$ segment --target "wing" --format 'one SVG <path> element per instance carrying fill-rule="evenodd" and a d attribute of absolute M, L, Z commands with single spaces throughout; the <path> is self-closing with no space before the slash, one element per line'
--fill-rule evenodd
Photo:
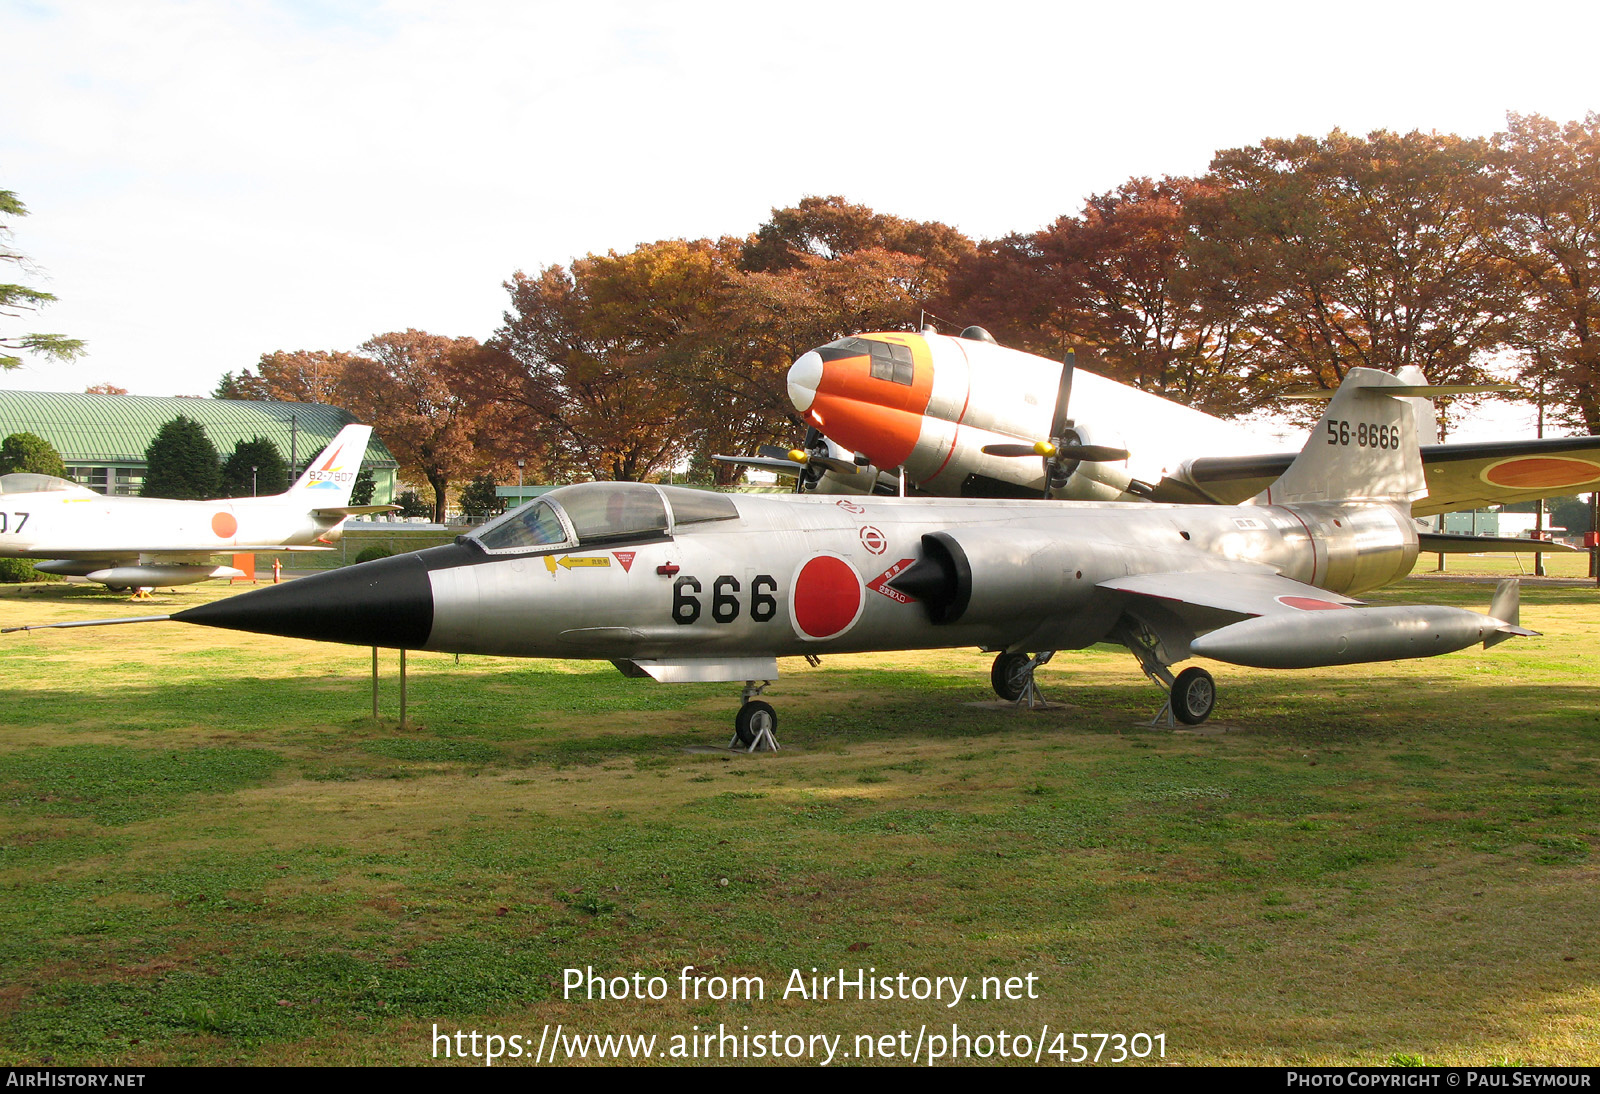
<path fill-rule="evenodd" d="M 1429 495 L 1413 503 L 1413 515 L 1424 516 L 1594 490 L 1600 483 L 1600 436 L 1498 442 L 1428 445 L 1421 448 Z M 1187 462 L 1155 486 L 1152 500 L 1178 502 L 1207 500 L 1221 504 L 1239 504 L 1260 493 L 1280 476 L 1295 457 L 1290 453 L 1234 457 L 1200 457 Z"/>
<path fill-rule="evenodd" d="M 1132 575 L 1102 582 L 1098 585 L 1161 606 L 1178 617 L 1197 624 L 1199 630 L 1210 629 L 1219 619 L 1228 622 L 1280 612 L 1324 611 L 1360 605 L 1360 601 L 1298 582 L 1272 572 L 1223 570 Z"/>

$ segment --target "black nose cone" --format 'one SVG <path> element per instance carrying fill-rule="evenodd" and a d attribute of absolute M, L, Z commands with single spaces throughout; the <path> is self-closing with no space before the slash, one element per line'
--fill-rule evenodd
<path fill-rule="evenodd" d="M 342 568 L 251 591 L 181 611 L 171 617 L 177 621 L 278 636 L 405 649 L 425 648 L 433 623 L 433 604 L 429 571 L 466 563 L 477 556 L 466 546 L 452 545 Z"/>

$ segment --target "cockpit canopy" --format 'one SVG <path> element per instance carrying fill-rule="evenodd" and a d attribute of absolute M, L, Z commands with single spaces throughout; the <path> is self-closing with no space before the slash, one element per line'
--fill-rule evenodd
<path fill-rule="evenodd" d="M 723 495 L 689 488 L 625 482 L 594 482 L 559 488 L 511 511 L 468 536 L 489 552 L 518 552 L 570 545 L 586 546 L 618 541 L 666 538 L 685 525 L 738 518 L 739 514 L 732 500 Z"/>
<path fill-rule="evenodd" d="M 54 492 L 65 491 L 88 492 L 84 487 L 60 477 L 38 473 L 17 472 L 0 476 L 0 495 L 42 492 Z"/>

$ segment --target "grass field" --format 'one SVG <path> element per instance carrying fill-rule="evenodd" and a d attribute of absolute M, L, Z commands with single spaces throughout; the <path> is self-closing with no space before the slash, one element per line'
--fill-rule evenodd
<path fill-rule="evenodd" d="M 5 635 L 0 648 L 0 1053 L 5 1064 L 430 1063 L 435 1026 L 538 1039 L 546 1023 L 577 1033 L 682 1034 L 725 1026 L 786 1034 L 863 1034 L 1020 1031 L 1070 1052 L 1072 1032 L 1164 1034 L 1168 1063 L 1600 1063 L 1600 712 L 1593 666 L 1600 653 L 1600 596 L 1592 586 L 1525 583 L 1522 621 L 1545 635 L 1428 661 L 1274 674 L 1219 665 L 1218 733 L 1143 729 L 1161 700 L 1124 650 L 1060 654 L 1040 676 L 1057 709 L 1022 714 L 987 707 L 987 659 L 972 651 L 826 658 L 818 669 L 794 662 L 767 695 L 780 711 L 781 754 L 749 757 L 686 750 L 727 740 L 738 688 L 625 680 L 606 664 L 410 655 L 411 727 L 398 728 L 394 653 L 382 654 L 384 720 L 370 718 L 370 651 L 165 624 Z M 1037 999 L 937 1002 L 781 998 L 791 969 L 958 977 L 1035 977 Z M 194 586 L 141 605 L 82 585 L 0 589 L 0 624 L 154 614 L 229 593 Z M 590 966 L 609 975 L 662 975 L 672 988 L 665 1001 L 562 1000 L 563 969 Z M 1450 576 L 1409 580 L 1382 598 L 1486 608 L 1492 589 L 1455 558 Z M 762 977 L 761 1001 L 680 1000 L 682 965 L 713 977 Z"/>

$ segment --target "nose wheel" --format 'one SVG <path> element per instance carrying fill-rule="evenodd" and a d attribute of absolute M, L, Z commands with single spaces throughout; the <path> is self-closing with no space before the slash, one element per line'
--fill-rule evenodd
<path fill-rule="evenodd" d="M 1037 667 L 1046 663 L 1053 657 L 1054 651 L 1044 651 L 1031 656 L 1025 653 L 1002 652 L 996 657 L 991 670 L 991 684 L 997 696 L 1003 700 L 1032 709 L 1046 703 L 1035 682 L 1034 673 Z"/>
<path fill-rule="evenodd" d="M 736 715 L 734 737 L 728 748 L 751 753 L 758 751 L 777 751 L 781 747 L 776 740 L 775 731 L 778 719 L 775 709 L 768 703 L 755 698 L 762 693 L 769 682 L 747 681 L 742 695 L 743 703 Z"/>

